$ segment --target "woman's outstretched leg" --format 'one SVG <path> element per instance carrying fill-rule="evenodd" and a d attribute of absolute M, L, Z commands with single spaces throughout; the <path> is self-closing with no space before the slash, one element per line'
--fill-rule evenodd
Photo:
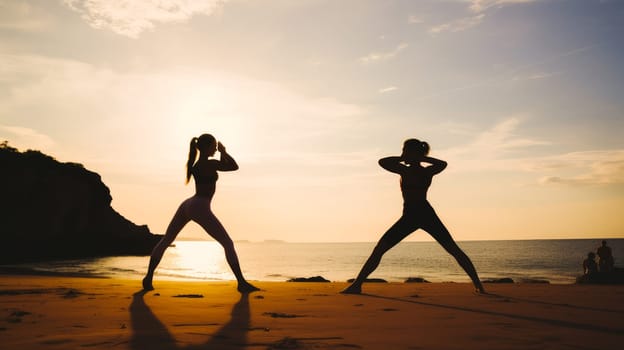
<path fill-rule="evenodd" d="M 210 214 L 201 216 L 194 220 L 212 237 L 224 248 L 226 259 L 238 282 L 238 291 L 242 293 L 248 293 L 260 290 L 260 289 L 254 286 L 245 280 L 241 270 L 239 260 L 232 240 L 227 233 L 225 229 L 216 217 L 211 212 Z"/>
<path fill-rule="evenodd" d="M 148 270 L 142 282 L 143 288 L 145 290 L 154 290 L 152 283 L 154 272 L 160 262 L 165 251 L 171 244 L 185 225 L 190 221 L 183 209 L 183 203 L 178 209 L 168 226 L 165 236 L 160 241 L 154 248 L 151 254 Z"/>
<path fill-rule="evenodd" d="M 485 291 L 474 266 L 470 259 L 456 243 L 453 239 L 450 233 L 436 215 L 432 223 L 422 228 L 436 239 L 436 240 L 447 252 L 453 256 L 470 278 L 478 293 L 485 293 Z"/>
<path fill-rule="evenodd" d="M 374 248 L 372 253 L 363 266 L 360 272 L 352 284 L 342 291 L 343 294 L 360 294 L 362 284 L 366 279 L 378 266 L 384 254 L 417 228 L 412 225 L 409 225 L 407 221 L 401 218 L 385 233 Z"/>
<path fill-rule="evenodd" d="M 375 247 L 356 278 L 353 283 L 340 293 L 347 294 L 360 294 L 362 284 L 366 279 L 378 266 L 383 256 L 391 247 L 380 240 Z"/>

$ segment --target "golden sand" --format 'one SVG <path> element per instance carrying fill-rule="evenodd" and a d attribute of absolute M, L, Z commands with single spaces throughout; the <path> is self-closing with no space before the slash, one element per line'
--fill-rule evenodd
<path fill-rule="evenodd" d="M 18 276 L 0 275 L 0 299 L 2 314 L 0 322 L 0 349 L 38 349 L 377 349 L 615 349 L 624 344 L 624 286 L 517 284 L 486 285 L 490 295 L 477 295 L 470 284 L 456 283 L 409 284 L 402 283 L 364 284 L 364 295 L 339 295 L 346 283 L 314 283 L 254 282 L 264 290 L 243 296 L 236 291 L 234 282 L 194 282 L 154 281 L 155 291 L 141 292 L 140 281 L 130 280 L 37 276 Z"/>

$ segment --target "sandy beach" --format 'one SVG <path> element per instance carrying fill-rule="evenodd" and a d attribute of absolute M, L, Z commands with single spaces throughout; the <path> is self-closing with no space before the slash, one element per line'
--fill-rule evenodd
<path fill-rule="evenodd" d="M 461 283 L 389 284 L 365 284 L 363 295 L 343 295 L 338 293 L 346 283 L 312 283 L 256 282 L 262 291 L 243 296 L 236 291 L 234 282 L 195 282 L 155 281 L 156 290 L 142 293 L 139 280 L 127 280 L 69 277 L 2 275 L 0 279 L 0 300 L 1 306 L 0 343 L 3 349 L 250 349 L 590 349 L 616 348 L 624 342 L 624 286 L 521 284 L 488 284 L 489 295 L 476 295 L 470 285 Z"/>

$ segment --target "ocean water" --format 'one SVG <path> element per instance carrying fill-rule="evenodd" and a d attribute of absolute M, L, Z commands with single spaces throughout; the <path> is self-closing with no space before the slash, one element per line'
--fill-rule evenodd
<path fill-rule="evenodd" d="M 551 283 L 561 284 L 574 283 L 576 276 L 582 274 L 582 263 L 588 252 L 595 251 L 600 244 L 598 239 L 564 240 L 465 241 L 457 243 L 471 258 L 481 278 L 486 279 L 509 277 L 518 282 L 533 280 L 547 280 Z M 237 242 L 236 247 L 243 271 L 247 279 L 265 281 L 284 281 L 294 277 L 308 277 L 320 275 L 332 281 L 343 281 L 355 277 L 376 243 L 333 243 Z M 402 242 L 385 255 L 379 267 L 370 277 L 381 278 L 391 282 L 402 281 L 409 277 L 421 277 L 432 282 L 470 282 L 468 278 L 452 257 L 435 242 Z M 222 248 L 216 242 L 204 241 L 179 241 L 167 250 L 157 270 L 155 280 L 235 280 L 226 262 Z M 143 278 L 150 257 L 125 256 L 88 259 L 58 261 L 14 266 L 41 271 L 88 274 L 135 279 Z M 608 239 L 608 245 L 612 248 L 617 266 L 624 267 L 624 239 Z"/>

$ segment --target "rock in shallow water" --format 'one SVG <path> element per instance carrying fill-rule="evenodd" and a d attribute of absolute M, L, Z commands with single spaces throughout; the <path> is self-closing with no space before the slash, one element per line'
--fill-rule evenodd
<path fill-rule="evenodd" d="M 307 277 L 309 278 L 303 277 L 292 278 L 287 281 L 288 282 L 331 282 L 321 276 L 315 276 L 313 277 Z"/>
<path fill-rule="evenodd" d="M 405 283 L 430 283 L 430 282 L 423 278 L 419 277 L 410 277 L 405 280 Z"/>

